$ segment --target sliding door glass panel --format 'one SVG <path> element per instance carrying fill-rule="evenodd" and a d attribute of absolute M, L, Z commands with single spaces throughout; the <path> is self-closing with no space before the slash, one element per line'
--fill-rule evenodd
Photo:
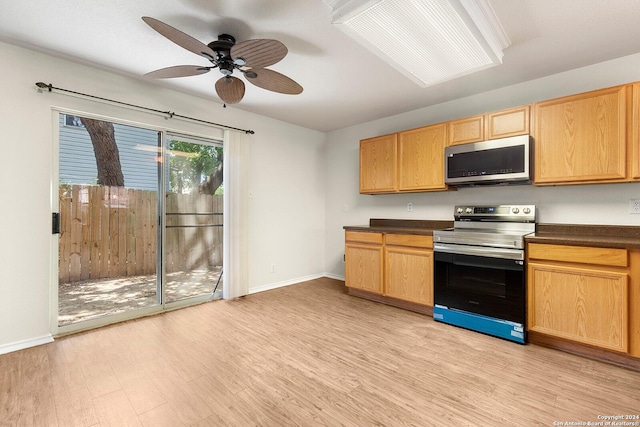
<path fill-rule="evenodd" d="M 140 309 L 160 304 L 157 273 L 158 221 L 158 137 L 156 131 L 104 121 L 59 113 L 59 194 L 60 210 L 58 320 L 59 326 Z"/>
<path fill-rule="evenodd" d="M 223 150 L 222 144 L 215 141 L 194 139 L 195 138 L 169 134 L 166 146 L 165 159 L 167 166 L 165 185 L 165 221 L 163 262 L 165 278 L 165 302 L 169 303 L 189 298 L 208 296 L 213 298 L 221 294 L 222 287 L 223 221 L 223 184 L 222 180 Z"/>

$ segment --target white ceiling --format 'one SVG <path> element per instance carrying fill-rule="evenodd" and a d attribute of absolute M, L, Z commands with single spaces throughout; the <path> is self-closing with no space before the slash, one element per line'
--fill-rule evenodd
<path fill-rule="evenodd" d="M 348 37 L 331 23 L 330 9 L 320 0 L 173 0 L 120 0 L 98 1 L 74 0 L 38 0 L 16 1 L 3 0 L 0 18 L 0 40 L 43 51 L 55 55 L 141 79 L 144 73 L 173 65 L 209 65 L 205 59 L 183 49 L 161 36 L 142 21 L 141 16 L 152 16 L 208 44 L 221 33 L 231 34 L 239 41 L 254 38 L 272 38 L 282 41 L 290 51 L 283 61 L 269 67 L 294 79 L 305 88 L 301 95 L 286 95 L 270 92 L 248 84 L 245 96 L 241 103 L 227 108 L 237 108 L 325 132 L 384 117 L 626 55 L 640 52 L 640 0 L 489 0 L 512 44 L 505 51 L 502 65 L 431 87 L 422 88 Z M 215 70 L 203 75 L 153 82 L 181 91 L 217 100 L 213 85 L 221 75 Z"/>

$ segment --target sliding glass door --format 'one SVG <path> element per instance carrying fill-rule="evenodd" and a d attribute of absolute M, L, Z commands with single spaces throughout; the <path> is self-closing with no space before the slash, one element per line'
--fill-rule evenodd
<path fill-rule="evenodd" d="M 58 118 L 59 138 L 58 198 L 59 202 L 58 279 L 58 326 L 61 331 L 79 329 L 163 310 L 166 305 L 211 299 L 221 293 L 223 203 L 222 198 L 222 143 L 175 135 L 162 139 L 162 133 L 154 130 L 61 113 Z"/>
<path fill-rule="evenodd" d="M 167 178 L 165 182 L 165 216 L 163 263 L 165 279 L 165 299 L 167 303 L 215 294 L 221 296 L 222 287 L 223 221 L 223 148 L 221 143 L 168 133 L 165 157 L 167 168 Z"/>
<path fill-rule="evenodd" d="M 60 228 L 59 247 L 58 324 L 62 326 L 106 316 L 146 308 L 160 304 L 157 269 L 158 233 L 157 223 L 158 213 L 157 189 L 159 180 L 157 131 L 66 114 L 59 114 L 59 192 Z"/>

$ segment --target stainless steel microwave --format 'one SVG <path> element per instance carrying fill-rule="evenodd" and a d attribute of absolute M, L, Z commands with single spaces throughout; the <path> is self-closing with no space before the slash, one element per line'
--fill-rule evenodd
<path fill-rule="evenodd" d="M 530 183 L 532 170 L 532 142 L 529 134 L 506 138 L 451 146 L 445 148 L 445 183 L 452 186 L 511 183 Z"/>

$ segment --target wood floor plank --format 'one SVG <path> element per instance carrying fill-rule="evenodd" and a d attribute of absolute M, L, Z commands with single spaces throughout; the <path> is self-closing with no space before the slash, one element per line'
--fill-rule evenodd
<path fill-rule="evenodd" d="M 111 426 L 116 427 L 141 427 L 142 425 L 138 417 L 123 390 L 117 390 L 113 392 L 101 395 L 92 401 L 96 411 L 100 426 L 103 427 Z"/>
<path fill-rule="evenodd" d="M 89 391 L 86 387 L 75 387 L 71 389 L 60 387 L 54 392 L 54 396 L 58 425 L 68 427 L 76 427 L 95 426 L 99 421 Z"/>
<path fill-rule="evenodd" d="M 634 414 L 639 412 L 640 372 L 534 345 L 522 345 L 433 321 L 430 317 L 346 295 L 343 282 L 324 278 L 250 295 L 231 301 L 217 301 L 56 339 L 54 343 L 0 356 L 0 425 L 105 426 L 111 425 L 178 426 L 430 426 L 454 425 L 551 426 L 555 421 L 596 422 L 598 415 Z"/>

